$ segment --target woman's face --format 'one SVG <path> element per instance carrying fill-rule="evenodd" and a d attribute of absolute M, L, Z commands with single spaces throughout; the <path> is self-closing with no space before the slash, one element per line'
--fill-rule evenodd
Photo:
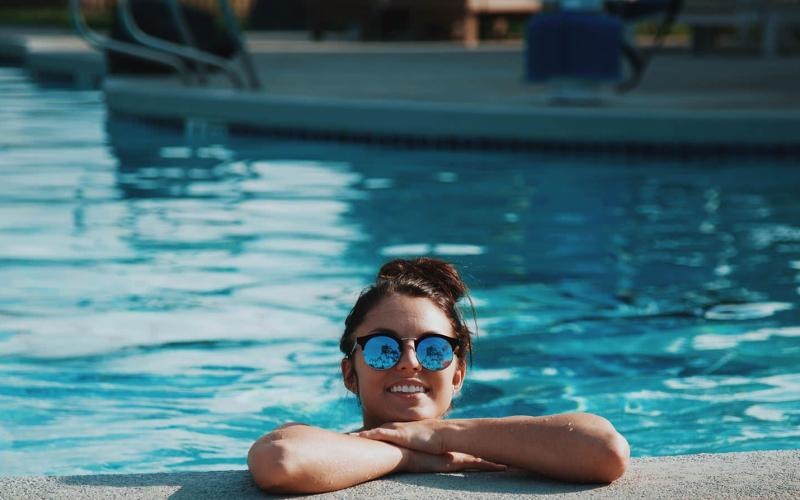
<path fill-rule="evenodd" d="M 366 365 L 360 347 L 356 348 L 354 355 L 341 361 L 345 386 L 360 397 L 365 428 L 370 428 L 390 422 L 411 421 L 441 417 L 449 408 L 454 394 L 462 385 L 466 369 L 457 357 L 448 367 L 440 371 L 430 371 L 422 368 L 415 355 L 413 341 L 402 341 L 401 358 L 395 366 L 387 370 L 376 370 Z M 427 333 L 436 333 L 456 338 L 448 317 L 429 299 L 394 294 L 386 297 L 366 315 L 365 319 L 355 332 L 356 339 L 378 331 L 390 331 L 402 338 L 417 338 Z M 425 391 L 411 393 L 393 392 L 392 387 L 407 385 L 423 387 Z"/>

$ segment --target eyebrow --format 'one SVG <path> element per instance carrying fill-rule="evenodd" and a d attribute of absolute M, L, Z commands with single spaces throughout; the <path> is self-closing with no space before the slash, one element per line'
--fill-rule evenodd
<path fill-rule="evenodd" d="M 370 335 L 378 333 L 390 333 L 394 335 L 399 336 L 399 334 L 395 331 L 389 328 L 378 327 L 371 330 L 366 335 Z"/>

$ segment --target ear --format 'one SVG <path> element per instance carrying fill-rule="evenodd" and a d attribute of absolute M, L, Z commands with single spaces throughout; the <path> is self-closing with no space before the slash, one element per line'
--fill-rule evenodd
<path fill-rule="evenodd" d="M 341 362 L 341 368 L 344 385 L 351 393 L 358 395 L 358 380 L 355 368 L 351 359 L 344 357 Z"/>
<path fill-rule="evenodd" d="M 456 370 L 453 375 L 453 381 L 452 379 L 453 387 L 453 392 L 455 393 L 459 391 L 463 385 L 466 376 L 467 368 L 466 363 L 459 362 L 457 366 Z"/>

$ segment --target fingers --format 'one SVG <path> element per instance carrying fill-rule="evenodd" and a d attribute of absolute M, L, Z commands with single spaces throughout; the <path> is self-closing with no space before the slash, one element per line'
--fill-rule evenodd
<path fill-rule="evenodd" d="M 353 432 L 349 433 L 349 435 L 363 438 L 368 439 L 374 439 L 377 434 L 374 429 L 370 430 Z"/>
<path fill-rule="evenodd" d="M 502 471 L 507 469 L 506 465 L 497 463 L 473 456 L 467 454 L 450 452 L 451 453 L 446 454 L 450 456 L 450 470 L 454 471 L 467 470 L 490 471 Z"/>
<path fill-rule="evenodd" d="M 501 464 L 478 458 L 478 459 L 469 466 L 464 469 L 465 470 L 493 471 L 504 471 L 508 468 L 506 464 Z"/>
<path fill-rule="evenodd" d="M 387 431 L 386 429 L 378 427 L 379 428 L 375 428 L 367 430 L 359 431 L 351 433 L 351 435 L 355 435 L 361 437 L 370 438 L 370 436 L 374 436 L 386 433 Z"/>
<path fill-rule="evenodd" d="M 410 440 L 400 429 L 383 427 L 378 427 L 373 429 L 351 433 L 350 435 L 367 439 L 377 440 L 385 442 L 418 452 L 415 456 L 416 460 L 412 470 L 417 471 L 434 471 L 441 472 L 471 470 L 484 471 L 502 471 L 507 469 L 506 465 L 493 462 L 461 452 L 443 452 L 431 450 L 429 443 L 422 443 Z"/>
<path fill-rule="evenodd" d="M 431 454 L 409 450 L 408 458 L 403 471 L 416 473 L 425 472 L 444 472 L 475 471 L 490 471 L 494 472 L 507 470 L 507 466 L 486 460 L 467 454 L 456 452 L 449 452 L 442 454 Z"/>
<path fill-rule="evenodd" d="M 404 444 L 401 440 L 398 432 L 390 429 L 382 428 L 375 428 L 373 429 L 352 433 L 351 435 L 367 439 L 378 440 L 400 445 Z"/>

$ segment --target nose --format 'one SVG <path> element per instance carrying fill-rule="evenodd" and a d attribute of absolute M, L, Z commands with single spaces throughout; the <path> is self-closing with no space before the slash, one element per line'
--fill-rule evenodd
<path fill-rule="evenodd" d="M 407 370 L 415 372 L 421 371 L 422 368 L 417 358 L 413 340 L 404 340 L 401 349 L 401 357 L 396 367 L 401 370 Z"/>

